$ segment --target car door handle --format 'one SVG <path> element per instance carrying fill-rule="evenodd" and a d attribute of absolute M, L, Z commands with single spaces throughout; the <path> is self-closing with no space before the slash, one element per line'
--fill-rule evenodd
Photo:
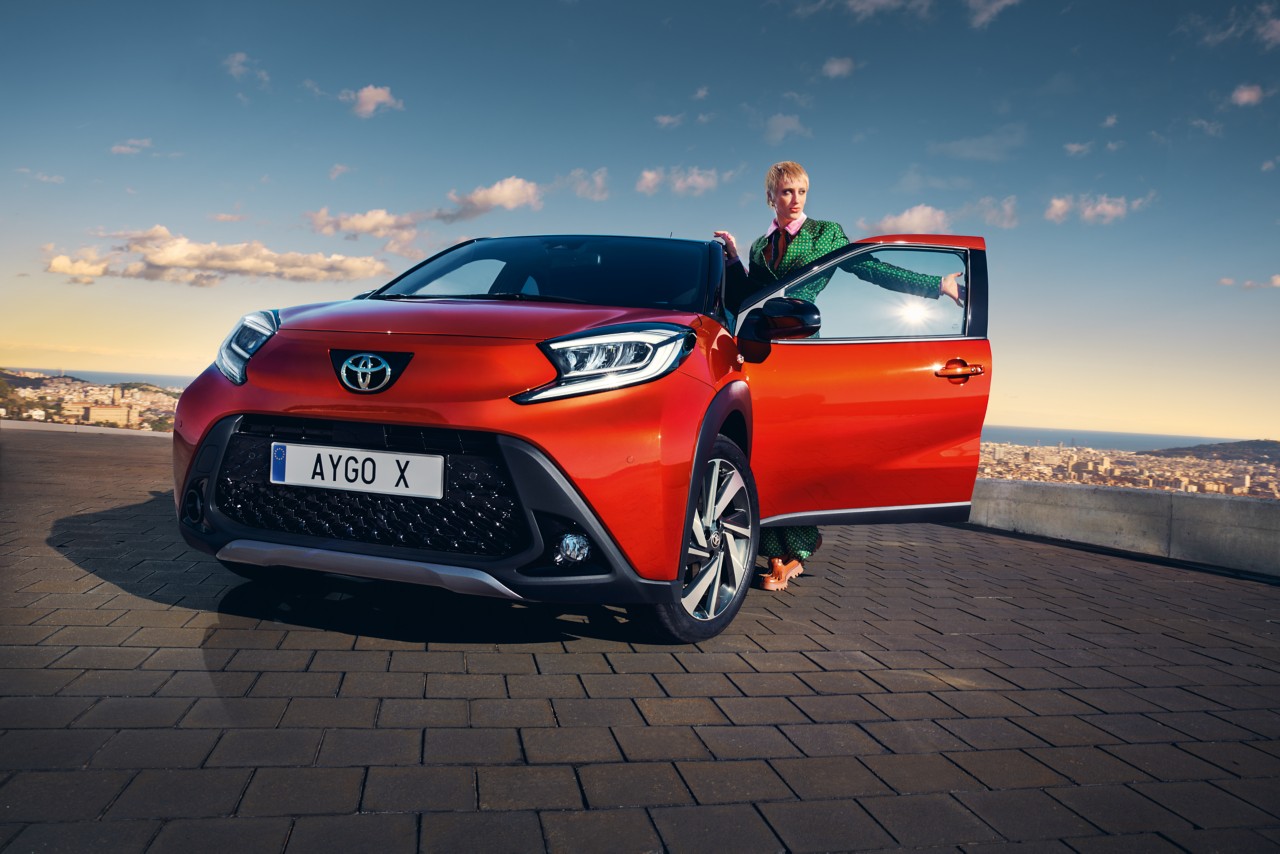
<path fill-rule="evenodd" d="M 985 367 L 979 363 L 971 365 L 961 359 L 951 359 L 945 365 L 934 372 L 935 376 L 947 379 L 954 384 L 962 384 L 967 382 L 971 377 L 985 374 Z"/>

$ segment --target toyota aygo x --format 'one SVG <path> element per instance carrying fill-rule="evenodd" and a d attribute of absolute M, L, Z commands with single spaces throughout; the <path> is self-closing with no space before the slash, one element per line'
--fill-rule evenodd
<path fill-rule="evenodd" d="M 175 501 L 184 539 L 244 576 L 289 578 L 289 568 L 444 587 L 452 591 L 517 600 L 612 604 L 642 611 L 670 641 L 693 642 L 715 636 L 734 619 L 753 579 L 761 526 L 967 520 L 991 375 L 985 243 L 973 236 L 894 235 L 853 242 L 757 293 L 733 293 L 719 242 L 606 236 L 540 236 L 470 240 L 434 256 L 377 290 L 349 300 L 250 313 L 226 337 L 213 364 L 186 390 L 178 406 L 174 439 Z M 863 271 L 888 265 L 927 276 L 963 272 L 963 299 L 929 299 L 879 287 Z"/>

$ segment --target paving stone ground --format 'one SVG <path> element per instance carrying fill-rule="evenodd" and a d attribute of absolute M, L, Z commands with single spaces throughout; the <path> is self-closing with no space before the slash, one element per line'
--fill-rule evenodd
<path fill-rule="evenodd" d="M 827 528 L 820 559 L 782 595 L 753 590 L 729 632 L 701 646 L 649 645 L 618 609 L 521 605 L 416 588 L 335 579 L 286 590 L 243 581 L 183 544 L 174 523 L 169 445 L 159 438 L 0 429 L 0 849 L 9 852 L 609 851 L 873 851 L 1192 852 L 1280 850 L 1280 587 L 966 528 L 924 525 Z"/>

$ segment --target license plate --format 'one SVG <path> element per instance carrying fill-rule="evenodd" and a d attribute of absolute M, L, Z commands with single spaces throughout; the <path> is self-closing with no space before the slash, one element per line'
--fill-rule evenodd
<path fill-rule="evenodd" d="M 436 455 L 403 454 L 272 442 L 270 481 L 274 484 L 334 489 L 381 494 L 402 495 L 437 499 L 443 497 L 444 457 Z"/>

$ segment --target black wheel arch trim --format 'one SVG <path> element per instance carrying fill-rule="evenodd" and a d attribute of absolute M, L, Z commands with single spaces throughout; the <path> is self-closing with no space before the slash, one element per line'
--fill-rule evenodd
<path fill-rule="evenodd" d="M 695 446 L 685 506 L 686 510 L 696 502 L 699 486 L 699 470 L 719 435 L 724 435 L 737 445 L 749 461 L 751 455 L 752 403 L 749 388 L 744 380 L 735 380 L 720 390 L 711 401 L 704 416 Z M 679 554 L 672 557 L 677 566 L 687 549 L 690 532 L 687 525 L 683 525 Z M 673 594 L 678 595 L 680 581 L 678 577 L 670 583 Z"/>

